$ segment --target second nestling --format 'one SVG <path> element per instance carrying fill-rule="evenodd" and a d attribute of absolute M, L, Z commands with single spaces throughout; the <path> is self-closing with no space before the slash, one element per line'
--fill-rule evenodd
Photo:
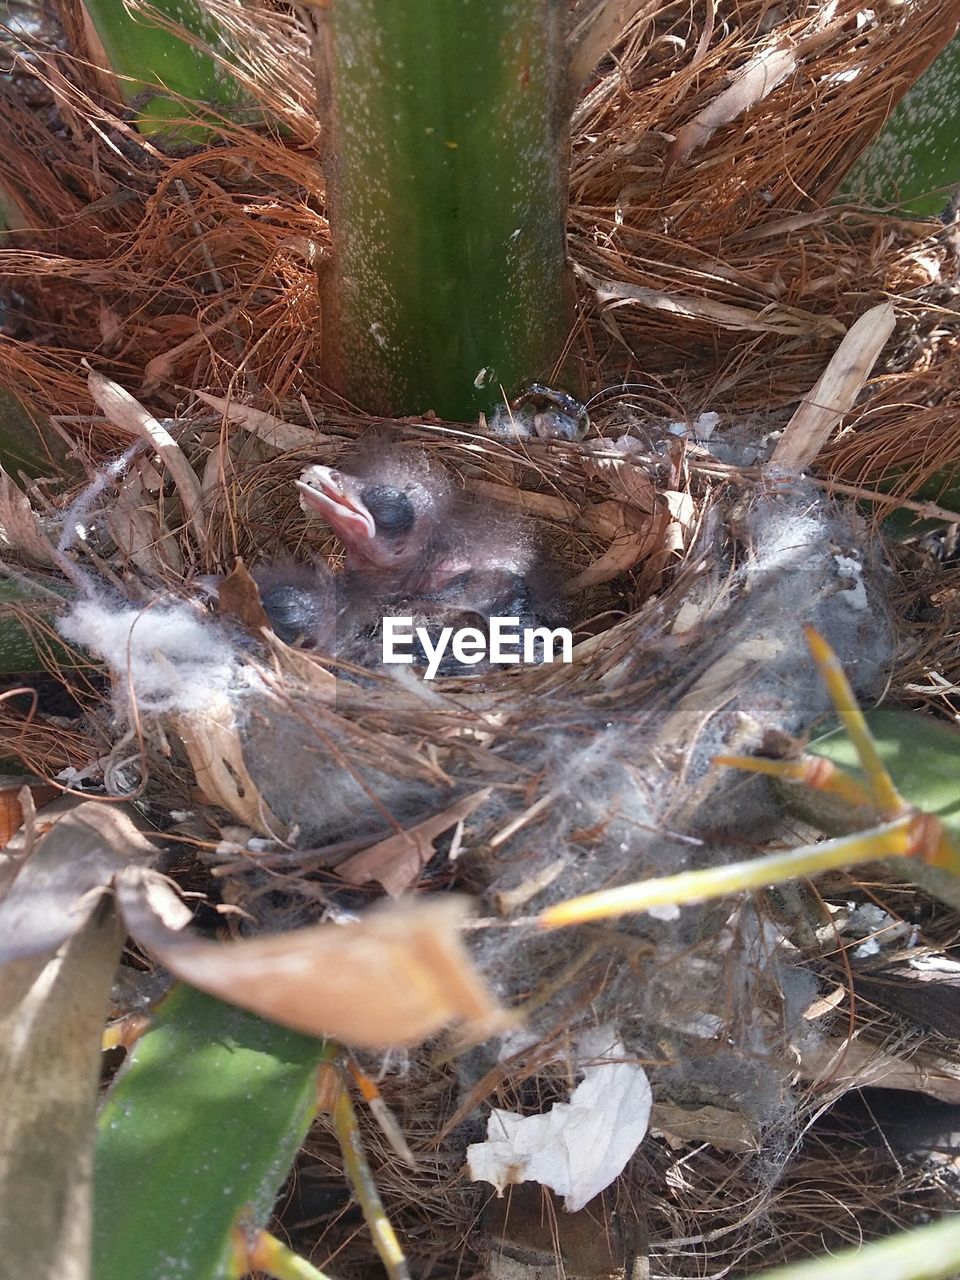
<path fill-rule="evenodd" d="M 297 483 L 302 509 L 323 519 L 337 534 L 344 546 L 343 568 L 335 574 L 324 565 L 265 565 L 253 570 L 265 611 L 280 639 L 333 653 L 368 666 L 380 661 L 384 618 L 410 618 L 413 663 L 430 667 L 430 675 L 466 674 L 477 671 L 476 658 L 467 663 L 453 653 L 437 654 L 437 638 L 468 628 L 489 637 L 491 619 L 514 618 L 521 633 L 559 621 L 559 576 L 539 554 L 529 523 L 491 510 L 490 505 L 468 498 L 447 469 L 413 446 L 387 446 L 361 451 L 343 467 L 307 466 Z"/>

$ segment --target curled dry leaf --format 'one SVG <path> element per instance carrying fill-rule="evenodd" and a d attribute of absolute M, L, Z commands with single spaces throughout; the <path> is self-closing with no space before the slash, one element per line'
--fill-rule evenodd
<path fill-rule="evenodd" d="M 32 824 L 36 809 L 49 803 L 61 793 L 56 788 L 31 778 L 19 778 L 11 776 L 0 781 L 0 848 L 5 848 L 24 823 L 25 814 Z M 2 871 L 0 873 L 0 891 L 4 883 Z"/>
<path fill-rule="evenodd" d="M 587 77 L 617 41 L 641 11 L 648 10 L 652 13 L 657 7 L 648 0 L 599 0 L 576 25 L 568 38 L 568 91 L 574 101 Z"/>
<path fill-rule="evenodd" d="M 386 839 L 346 860 L 337 867 L 337 875 L 353 884 L 362 884 L 375 879 L 393 897 L 397 897 L 415 884 L 421 872 L 433 855 L 435 838 L 467 817 L 488 798 L 491 788 L 485 788 L 471 794 L 442 812 Z"/>
<path fill-rule="evenodd" d="M 566 591 L 573 594 L 610 580 L 631 569 L 642 560 L 648 560 L 659 553 L 668 556 L 684 545 L 684 537 L 678 525 L 678 518 L 672 506 L 657 494 L 646 472 L 636 466 L 617 459 L 604 459 L 597 462 L 597 471 L 612 465 L 613 488 L 623 494 L 624 502 L 607 501 L 590 508 L 595 517 L 608 518 L 616 524 L 616 532 L 605 552 L 567 584 Z"/>
<path fill-rule="evenodd" d="M 202 498 L 200 482 L 192 467 L 171 434 L 145 407 L 120 385 L 90 369 L 88 376 L 88 386 L 91 395 L 111 423 L 120 430 L 148 441 L 161 457 L 173 480 L 183 505 L 184 512 L 199 543 L 203 543 L 205 532 L 202 517 Z"/>
<path fill-rule="evenodd" d="M 90 1269 L 94 1124 L 101 1055 L 101 1033 L 107 1013 L 108 994 L 123 939 L 110 903 L 101 901 L 101 908 L 89 917 L 56 955 L 40 966 L 33 981 L 23 989 L 20 1000 L 0 1012 L 0 1089 L 7 1103 L 0 1111 L 0 1224 L 0 1270 L 5 1275 L 29 1276 L 33 1280 L 87 1280 Z"/>
<path fill-rule="evenodd" d="M 181 714 L 172 718 L 171 726 L 181 739 L 193 767 L 197 782 L 209 802 L 224 808 L 243 823 L 264 835 L 273 836 L 282 835 L 285 826 L 273 814 L 249 773 L 244 758 L 241 739 L 232 707 L 227 698 L 211 699 L 201 714 Z"/>
<path fill-rule="evenodd" d="M 23 864 L 0 906 L 0 965 L 24 957 L 52 951 L 81 927 L 95 906 L 101 890 L 132 862 L 146 863 L 154 858 L 157 850 L 138 830 L 131 819 L 114 803 L 64 800 L 48 807 L 40 819 L 51 815 L 55 820 Z"/>
<path fill-rule="evenodd" d="M 711 1105 L 687 1107 L 669 1103 L 653 1103 L 650 1127 L 663 1135 L 674 1149 L 684 1146 L 708 1143 L 719 1150 L 743 1153 L 757 1153 L 761 1148 L 757 1136 L 746 1117 L 740 1113 Z"/>
<path fill-rule="evenodd" d="M 376 907 L 354 924 L 327 924 L 244 941 L 213 944 L 168 927 L 156 910 L 165 895 L 156 875 L 133 868 L 117 882 L 118 899 L 128 929 L 178 977 L 204 991 L 304 1034 L 331 1037 L 353 1046 L 376 1049 L 419 1043 L 454 1022 L 465 1022 L 467 1032 L 479 1039 L 507 1026 L 508 1016 L 498 1005 L 470 961 L 459 932 L 466 911 L 465 900 L 446 897 Z"/>
<path fill-rule="evenodd" d="M 690 493 L 674 490 L 668 490 L 663 493 L 662 498 L 670 514 L 670 518 L 665 539 L 666 546 L 669 552 L 679 556 L 688 544 L 695 528 L 697 515 L 696 505 Z"/>
<path fill-rule="evenodd" d="M 584 457 L 583 464 L 586 472 L 602 481 L 606 490 L 612 498 L 622 500 L 633 510 L 653 514 L 657 504 L 657 487 L 645 468 L 637 463 L 621 456 L 599 454 L 594 457 Z"/>
<path fill-rule="evenodd" d="M 41 530 L 39 520 L 26 495 L 12 480 L 6 471 L 0 467 L 0 541 L 14 549 L 27 562 L 34 565 L 51 566 L 56 565 L 57 559 L 52 546 Z"/>
<path fill-rule="evenodd" d="M 800 1077 L 818 1082 L 828 1080 L 832 1088 L 843 1085 L 851 1089 L 867 1086 L 921 1093 L 950 1104 L 960 1104 L 960 1074 L 954 1061 L 924 1053 L 912 1053 L 908 1056 L 897 1055 L 861 1038 L 827 1037 L 821 1040 L 808 1039 L 793 1048 L 797 1051 Z"/>
<path fill-rule="evenodd" d="M 623 530 L 611 543 L 603 554 L 585 568 L 568 583 L 566 589 L 568 593 L 574 594 L 612 579 L 629 570 L 656 548 L 660 540 L 657 528 L 653 527 L 645 533 L 633 533 Z"/>
<path fill-rule="evenodd" d="M 253 631 L 258 632 L 263 627 L 270 627 L 270 621 L 263 607 L 257 585 L 247 570 L 241 557 L 237 557 L 232 570 L 219 584 L 217 591 L 218 612 L 231 615 Z"/>
<path fill-rule="evenodd" d="M 734 120 L 766 97 L 797 69 L 797 49 L 791 48 L 768 48 L 752 59 L 736 75 L 731 84 L 692 119 L 678 131 L 667 158 L 667 166 L 682 162 L 699 147 L 703 147 L 718 128 Z"/>
<path fill-rule="evenodd" d="M 147 459 L 139 459 L 122 483 L 118 485 L 115 500 L 107 513 L 108 525 L 120 551 L 144 573 L 162 575 L 169 570 L 182 575 L 183 563 L 177 543 L 166 528 L 162 528 L 157 514 L 156 505 L 145 490 L 144 471 L 153 471 Z"/>
<path fill-rule="evenodd" d="M 797 308 L 768 303 L 757 309 L 723 303 L 711 298 L 671 293 L 634 284 L 600 278 L 580 267 L 575 267 L 575 273 L 593 288 L 606 317 L 612 308 L 634 304 L 682 318 L 714 324 L 723 329 L 800 336 L 826 336 L 846 333 L 843 324 L 830 315 L 817 315 Z"/>

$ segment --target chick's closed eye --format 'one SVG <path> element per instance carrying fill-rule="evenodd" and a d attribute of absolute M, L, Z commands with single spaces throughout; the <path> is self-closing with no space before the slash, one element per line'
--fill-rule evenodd
<path fill-rule="evenodd" d="M 365 487 L 360 496 L 373 519 L 378 533 L 387 536 L 399 536 L 409 532 L 413 527 L 416 520 L 416 512 L 413 502 L 407 493 L 395 488 L 383 485 Z"/>

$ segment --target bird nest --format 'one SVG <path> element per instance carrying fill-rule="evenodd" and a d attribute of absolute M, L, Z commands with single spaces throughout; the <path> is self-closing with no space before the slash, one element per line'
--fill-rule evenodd
<path fill-rule="evenodd" d="M 602 31 L 612 6 L 600 4 L 578 35 L 578 57 L 611 47 L 574 111 L 569 244 L 580 299 L 568 357 L 599 396 L 585 441 L 537 441 L 424 419 L 373 424 L 427 452 L 474 499 L 519 522 L 560 570 L 574 659 L 426 683 L 288 644 L 263 631 L 257 589 L 243 568 L 280 554 L 335 563 L 340 546 L 299 509 L 294 483 L 304 466 L 345 460 L 371 427 L 320 386 L 316 259 L 327 247 L 322 174 L 289 145 L 316 139 L 307 46 L 295 22 L 276 13 L 241 31 L 256 91 L 285 122 L 288 142 L 236 129 L 227 145 L 164 157 L 104 105 L 88 66 L 38 48 L 19 73 L 46 94 L 41 111 L 7 85 L 0 106 L 10 144 L 0 176 L 35 172 L 18 246 L 0 253 L 23 319 L 0 345 L 1 380 L 56 427 L 87 473 L 3 488 L 0 517 L 22 583 L 54 591 L 49 608 L 12 604 L 73 700 L 69 724 L 0 704 L 5 747 L 37 775 L 134 796 L 163 832 L 182 881 L 222 905 L 235 931 L 285 928 L 396 894 L 470 892 L 483 919 L 469 937 L 477 965 L 526 1030 L 454 1057 L 434 1047 L 394 1065 L 382 1086 L 421 1161 L 412 1175 L 368 1133 L 378 1183 L 410 1254 L 434 1275 L 560 1255 L 569 1275 L 623 1273 L 624 1258 L 650 1256 L 665 1276 L 736 1270 L 847 1239 L 852 1213 L 866 1232 L 942 1204 L 941 1179 L 835 1143 L 816 1117 L 884 1060 L 887 1082 L 909 1090 L 937 1076 L 942 1100 L 955 1101 L 957 1066 L 931 1030 L 910 1066 L 902 1051 L 908 1019 L 845 997 L 858 989 L 836 913 L 834 946 L 823 942 L 823 902 L 801 890 L 556 936 L 510 925 L 555 901 L 641 876 L 729 860 L 770 841 L 797 840 L 763 786 L 713 768 L 713 756 L 807 731 L 830 707 L 796 642 L 804 620 L 828 635 L 862 693 L 952 708 L 960 665 L 954 588 L 917 553 L 882 548 L 873 520 L 896 505 L 950 517 L 935 500 L 903 498 L 958 454 L 954 232 L 825 202 L 931 48 L 924 34 L 948 29 L 960 6 L 925 3 L 873 14 L 843 1 L 828 12 L 754 0 L 720 31 L 712 6 L 629 5 L 623 31 Z M 462 1170 L 466 1146 L 482 1138 L 490 1105 L 531 1115 L 568 1096 L 583 1034 L 607 1026 L 654 1083 L 653 1134 L 602 1199 L 573 1215 L 517 1191 L 512 1222 Z M 285 1220 L 324 1219 L 317 1260 L 335 1254 L 338 1274 L 368 1274 L 370 1252 L 350 1220 L 332 1141 L 315 1131 Z M 835 346 L 858 317 L 890 298 L 897 335 L 830 408 L 825 448 L 807 414 Z M 850 899 L 879 898 L 894 918 L 919 919 L 931 950 L 953 945 L 956 918 L 883 879 L 837 879 L 820 888 L 841 914 Z M 592 1272 L 581 1250 L 600 1220 L 611 1252 Z M 231 573 L 218 613 L 202 600 L 199 578 Z M 854 1034 L 872 1040 L 871 1056 L 850 1058 Z M 790 466 L 769 465 L 783 440 L 794 450 Z M 64 27 L 82 43 L 75 12 L 63 5 Z M 736 73 L 776 63 L 777 74 L 753 79 Z M 894 581 L 890 556 L 910 572 Z"/>
<path fill-rule="evenodd" d="M 558 934 L 539 934 L 521 922 L 551 903 L 627 880 L 735 859 L 790 834 L 765 788 L 712 766 L 717 752 L 763 748 L 775 734 L 799 733 L 829 713 L 829 699 L 797 645 L 801 621 L 827 634 L 865 696 L 881 692 L 894 659 L 887 573 L 867 521 L 795 473 L 718 462 L 703 444 L 620 403 L 599 417 L 582 444 L 492 439 L 422 422 L 395 428 L 486 505 L 524 523 L 560 569 L 574 643 L 571 663 L 523 665 L 426 683 L 403 668 L 351 665 L 264 631 L 256 586 L 240 560 L 222 586 L 216 613 L 173 557 L 228 566 L 239 549 L 255 571 L 264 528 L 275 530 L 270 544 L 309 560 L 337 558 L 337 543 L 299 508 L 293 483 L 308 463 L 346 464 L 364 427 L 347 420 L 285 422 L 232 405 L 211 416 L 209 402 L 179 421 L 178 443 L 159 450 L 174 489 L 151 481 L 158 456 L 138 451 L 123 474 L 99 474 L 51 521 L 40 521 L 8 487 L 5 523 L 37 583 L 41 558 L 61 567 L 75 598 L 54 610 L 58 636 L 82 645 L 52 665 L 86 705 L 85 737 L 65 742 L 60 722 L 6 718 L 8 739 L 31 769 L 48 775 L 65 760 L 71 781 L 134 796 L 169 841 L 185 883 L 236 913 L 225 917 L 235 933 L 282 929 L 355 912 L 387 895 L 469 892 L 483 917 L 469 944 L 478 968 L 523 1028 L 454 1056 L 434 1046 L 395 1065 L 382 1087 L 422 1162 L 413 1175 L 370 1134 L 379 1185 L 414 1257 L 453 1260 L 463 1251 L 537 1258 L 536 1210 L 519 1191 L 510 1217 L 462 1174 L 466 1146 L 481 1140 L 491 1105 L 526 1116 L 565 1098 L 591 1029 L 614 1035 L 626 1054 L 645 1063 L 655 1094 L 655 1133 L 604 1198 L 558 1220 L 556 1248 L 576 1266 L 599 1217 L 614 1255 L 644 1248 L 630 1206 L 679 1177 L 676 1150 L 713 1150 L 695 1180 L 721 1176 L 728 1190 L 715 1218 L 721 1256 L 775 1255 L 768 1212 L 790 1214 L 790 1190 L 810 1152 L 801 1136 L 827 1102 L 857 1082 L 841 1073 L 847 1020 L 822 998 L 827 948 L 804 937 L 823 928 L 819 905 L 775 895 Z M 678 1201 L 654 1198 L 647 1222 L 654 1256 L 703 1234 L 689 1185 Z M 346 1249 L 338 1269 L 360 1273 L 370 1264 L 328 1188 L 323 1250 Z M 336 1157 L 318 1132 L 288 1214 L 312 1217 L 310 1194 Z M 96 396 L 115 419 L 144 410 L 97 379 Z M 671 1274 L 692 1274 L 704 1261 L 696 1243 L 676 1249 Z M 215 480 L 203 505 L 193 508 L 188 472 Z M 106 687 L 88 673 L 90 652 L 106 664 Z M 863 1064 L 864 1071 L 897 1032 L 885 1029 Z M 224 449 L 223 419 L 243 424 Z M 878 1176 L 893 1197 L 895 1180 L 877 1159 Z M 918 1177 L 918 1205 L 934 1194 Z M 840 903 L 863 892 L 843 883 Z"/>

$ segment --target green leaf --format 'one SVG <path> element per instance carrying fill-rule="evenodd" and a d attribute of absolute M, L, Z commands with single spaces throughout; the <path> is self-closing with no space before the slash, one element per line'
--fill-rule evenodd
<path fill-rule="evenodd" d="M 317 1069 L 328 1053 L 323 1041 L 291 1032 L 179 984 L 159 1008 L 151 1029 L 142 1037 L 109 1094 L 99 1121 L 96 1160 L 94 1280 L 226 1280 L 230 1276 L 231 1230 L 238 1223 L 251 1230 L 264 1226 L 315 1112 Z"/>
<path fill-rule="evenodd" d="M 764 1280 L 949 1280 L 960 1272 L 960 1216 L 954 1214 L 939 1222 L 902 1232 L 889 1238 L 833 1255 L 763 1272 Z"/>
<path fill-rule="evenodd" d="M 942 822 L 955 846 L 960 850 L 960 730 L 923 713 L 880 707 L 864 713 L 878 753 L 904 799 L 921 811 L 934 815 Z M 805 786 L 778 784 L 786 808 L 830 834 L 840 835 L 869 828 L 877 822 L 876 814 L 841 806 L 836 799 Z M 960 906 L 960 878 L 948 871 L 927 865 L 916 858 L 896 859 L 890 860 L 904 876 L 943 900 Z M 851 741 L 844 731 L 837 729 L 808 743 L 807 752 L 825 757 L 859 779 L 864 779 Z"/>
<path fill-rule="evenodd" d="M 932 716 L 896 708 L 879 707 L 864 713 L 879 755 L 904 798 L 919 809 L 936 815 L 960 844 L 960 731 Z M 807 749 L 810 753 L 824 756 L 859 778 L 863 778 L 853 746 L 845 732 L 834 730 L 812 741 Z"/>
<path fill-rule="evenodd" d="M 245 98 L 239 83 L 217 59 L 185 40 L 157 21 L 151 21 L 146 11 L 132 13 L 121 0 L 81 0 L 105 54 L 109 69 L 115 73 L 125 103 L 134 109 L 137 127 L 148 137 L 160 136 L 167 144 L 202 144 L 218 132 L 213 122 L 217 114 L 231 115 Z M 152 0 L 151 9 L 188 31 L 229 61 L 230 50 L 219 24 L 193 0 Z M 210 123 L 189 124 L 185 119 L 189 114 Z M 158 86 L 168 92 L 156 93 Z M 204 113 L 204 104 L 213 110 Z"/>

